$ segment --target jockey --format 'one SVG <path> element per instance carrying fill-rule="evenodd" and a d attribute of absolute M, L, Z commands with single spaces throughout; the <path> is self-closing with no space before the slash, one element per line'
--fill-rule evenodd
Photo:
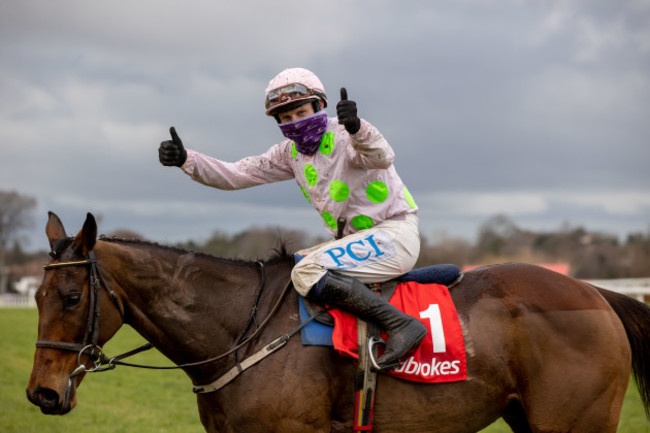
<path fill-rule="evenodd" d="M 305 257 L 295 265 L 291 276 L 294 287 L 303 296 L 341 309 L 380 326 L 389 335 L 386 348 L 378 363 L 382 369 L 392 368 L 425 337 L 427 329 L 419 320 L 403 313 L 369 290 L 364 283 L 381 282 L 395 278 L 412 269 L 419 255 L 418 207 L 393 166 L 394 152 L 380 132 L 367 121 L 358 117 L 356 102 L 347 99 L 346 88 L 341 88 L 341 100 L 337 105 L 337 118 L 327 118 L 327 98 L 323 85 L 316 75 L 302 67 L 283 70 L 270 81 L 265 94 L 266 114 L 275 118 L 282 133 L 287 139 L 270 147 L 263 155 L 248 157 L 233 163 L 225 162 L 185 148 L 173 127 L 169 130 L 172 139 L 159 144 L 159 161 L 166 166 L 178 166 L 195 181 L 223 190 L 235 190 L 294 178 L 305 197 L 322 217 L 325 229 L 334 236 L 334 240 L 297 252 Z"/>

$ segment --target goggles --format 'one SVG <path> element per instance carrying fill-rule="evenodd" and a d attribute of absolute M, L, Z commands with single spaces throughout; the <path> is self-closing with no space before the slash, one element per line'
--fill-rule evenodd
<path fill-rule="evenodd" d="M 319 96 L 319 93 L 299 83 L 294 83 L 269 91 L 266 97 L 265 105 L 267 109 L 279 104 L 295 100 L 306 98 L 310 96 Z"/>

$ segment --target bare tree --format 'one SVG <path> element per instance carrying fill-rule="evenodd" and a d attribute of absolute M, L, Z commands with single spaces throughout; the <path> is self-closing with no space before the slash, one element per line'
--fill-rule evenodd
<path fill-rule="evenodd" d="M 0 191 L 0 294 L 7 291 L 8 269 L 6 263 L 6 258 L 9 245 L 11 240 L 17 240 L 21 230 L 31 227 L 33 223 L 30 212 L 36 205 L 36 199 L 32 197 L 22 195 L 13 191 Z"/>

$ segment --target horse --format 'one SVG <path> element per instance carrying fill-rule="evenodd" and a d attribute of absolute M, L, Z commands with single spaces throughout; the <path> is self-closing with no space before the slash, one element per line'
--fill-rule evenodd
<path fill-rule="evenodd" d="M 97 224 L 90 212 L 77 236 L 68 237 L 58 216 L 50 211 L 46 229 L 52 256 L 36 296 L 39 318 L 37 347 L 27 390 L 28 399 L 46 414 L 66 414 L 76 405 L 76 390 L 103 346 L 125 322 L 185 372 L 195 386 L 211 383 L 272 341 L 285 334 L 284 345 L 215 391 L 196 395 L 200 419 L 207 432 L 349 432 L 353 427 L 355 364 L 351 358 L 343 357 L 330 347 L 302 346 L 300 338 L 290 338 L 287 332 L 299 325 L 298 296 L 289 283 L 294 258 L 285 253 L 264 261 L 227 259 L 139 240 L 97 237 Z M 502 417 L 515 433 L 570 432 L 615 432 L 632 370 L 635 375 L 647 414 L 650 400 L 650 307 L 633 299 L 533 265 L 509 262 L 468 271 L 450 291 L 462 325 L 467 353 L 467 380 L 433 385 L 406 381 L 379 374 L 374 413 L 375 432 L 477 432 Z"/>

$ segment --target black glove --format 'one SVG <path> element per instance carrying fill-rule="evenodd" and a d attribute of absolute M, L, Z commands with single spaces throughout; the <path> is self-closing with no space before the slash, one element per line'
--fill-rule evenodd
<path fill-rule="evenodd" d="M 339 124 L 344 125 L 346 130 L 351 134 L 356 134 L 359 130 L 361 125 L 359 117 L 357 115 L 357 107 L 355 101 L 348 100 L 347 91 L 345 88 L 341 88 L 340 92 L 341 96 L 341 101 L 337 105 L 337 113 Z"/>
<path fill-rule="evenodd" d="M 171 141 L 162 141 L 159 148 L 159 159 L 162 165 L 167 166 L 176 166 L 181 167 L 185 162 L 187 158 L 187 152 L 184 147 L 181 140 L 177 134 L 174 127 L 170 127 L 170 132 L 172 139 Z"/>

